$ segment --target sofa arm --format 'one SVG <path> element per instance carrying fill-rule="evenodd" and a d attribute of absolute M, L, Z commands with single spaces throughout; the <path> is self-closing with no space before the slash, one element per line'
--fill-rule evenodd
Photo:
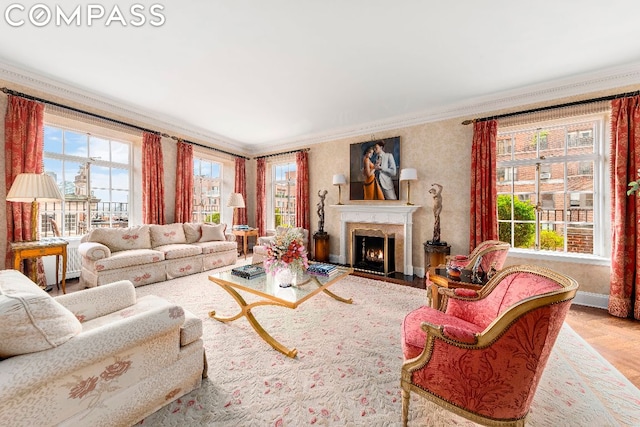
<path fill-rule="evenodd" d="M 136 294 L 134 286 L 129 280 L 124 280 L 97 287 L 55 297 L 55 299 L 70 311 L 82 322 L 97 318 L 131 306 L 136 303 Z"/>
<path fill-rule="evenodd" d="M 15 395 L 36 387 L 55 378 L 59 378 L 71 375 L 92 364 L 101 363 L 108 358 L 142 345 L 149 345 L 155 338 L 175 331 L 177 352 L 179 344 L 179 329 L 184 321 L 184 312 L 182 308 L 159 297 L 152 309 L 105 324 L 77 335 L 62 345 L 49 350 L 16 356 L 3 360 L 0 366 L 0 375 L 2 382 L 0 389 L 0 400 L 8 399 Z M 32 371 L 42 372 L 42 375 L 27 375 L 23 373 Z"/>
<path fill-rule="evenodd" d="M 275 236 L 261 236 L 263 237 L 258 237 L 257 241 L 257 245 L 264 246 L 266 246 L 270 244 L 275 241 Z"/>
<path fill-rule="evenodd" d="M 107 246 L 100 243 L 94 242 L 86 242 L 80 244 L 78 248 L 80 255 L 92 261 L 96 261 L 102 259 L 107 258 L 111 256 L 111 251 Z"/>

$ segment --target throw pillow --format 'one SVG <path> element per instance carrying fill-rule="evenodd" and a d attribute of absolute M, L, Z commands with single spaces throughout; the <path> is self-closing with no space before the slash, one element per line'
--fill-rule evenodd
<path fill-rule="evenodd" d="M 103 244 L 109 248 L 112 252 L 134 249 L 151 249 L 151 239 L 148 225 L 142 225 L 126 228 L 99 228 L 92 230 L 89 236 L 89 241 Z"/>
<path fill-rule="evenodd" d="M 186 242 L 190 244 L 198 242 L 201 236 L 201 223 L 183 223 L 183 227 L 186 239 Z"/>
<path fill-rule="evenodd" d="M 173 223 L 175 224 L 159 225 L 150 225 L 151 244 L 153 248 L 165 245 L 176 244 L 183 244 L 187 242 L 182 223 Z"/>
<path fill-rule="evenodd" d="M 225 236 L 226 224 L 202 224 L 201 229 L 202 235 L 199 242 L 218 241 L 225 241 Z"/>
<path fill-rule="evenodd" d="M 0 337 L 0 359 L 22 354 L 36 352 L 56 347 L 64 343 L 82 331 L 81 323 L 72 313 L 20 272 L 13 270 L 0 271 Z"/>

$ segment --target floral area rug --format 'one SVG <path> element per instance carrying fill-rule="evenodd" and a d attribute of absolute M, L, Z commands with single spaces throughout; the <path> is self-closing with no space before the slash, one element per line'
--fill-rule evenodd
<path fill-rule="evenodd" d="M 400 371 L 402 360 L 400 324 L 405 314 L 426 303 L 425 291 L 400 285 L 353 276 L 341 280 L 329 289 L 337 295 L 353 299 L 353 304 L 342 303 L 322 293 L 305 302 L 295 310 L 279 307 L 262 306 L 251 310 L 263 327 L 284 345 L 298 348 L 298 358 L 291 359 L 278 352 L 261 339 L 244 318 L 225 324 L 208 317 L 209 311 L 214 310 L 220 315 L 235 315 L 238 311 L 236 302 L 223 290 L 208 280 L 209 272 L 136 288 L 139 295 L 155 294 L 177 303 L 203 319 L 204 340 L 209 367 L 209 376 L 200 388 L 167 405 L 141 422 L 141 426 L 397 426 L 401 425 Z M 635 387 L 565 324 L 558 339 L 537 391 L 526 426 L 637 426 L 640 421 L 640 391 Z M 409 415 L 409 426 L 476 426 L 412 393 Z"/>

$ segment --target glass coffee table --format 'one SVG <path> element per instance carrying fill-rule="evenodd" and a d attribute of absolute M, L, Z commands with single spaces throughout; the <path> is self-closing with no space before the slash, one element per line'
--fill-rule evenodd
<path fill-rule="evenodd" d="M 281 288 L 270 273 L 251 279 L 246 279 L 233 275 L 230 270 L 209 275 L 209 280 L 218 285 L 233 297 L 240 307 L 240 313 L 230 317 L 223 317 L 217 316 L 215 310 L 209 313 L 210 317 L 222 322 L 231 322 L 244 316 L 260 337 L 274 348 L 289 357 L 295 358 L 297 354 L 297 348 L 289 349 L 274 338 L 263 328 L 250 311 L 255 307 L 267 305 L 280 306 L 292 309 L 296 309 L 299 305 L 316 295 L 322 292 L 343 303 L 352 304 L 352 299 L 343 298 L 331 292 L 327 288 L 352 273 L 354 269 L 343 267 L 337 267 L 338 272 L 329 277 L 310 275 L 305 274 L 298 278 L 291 287 Z M 238 291 L 243 291 L 261 297 L 258 301 L 248 303 Z"/>

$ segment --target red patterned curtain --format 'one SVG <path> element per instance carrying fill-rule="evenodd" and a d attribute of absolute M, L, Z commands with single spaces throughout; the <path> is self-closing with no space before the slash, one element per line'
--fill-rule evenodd
<path fill-rule="evenodd" d="M 237 157 L 235 160 L 235 179 L 234 192 L 242 194 L 243 198 L 245 202 L 245 206 L 247 206 L 246 185 L 246 162 L 244 158 Z M 233 224 L 248 224 L 247 215 L 247 208 L 236 208 L 234 213 Z"/>
<path fill-rule="evenodd" d="M 266 232 L 266 162 L 264 158 L 259 158 L 257 162 L 256 191 L 256 225 L 260 236 L 264 236 Z"/>
<path fill-rule="evenodd" d="M 307 151 L 300 151 L 296 153 L 296 166 L 297 170 L 296 189 L 296 226 L 309 230 L 309 237 L 311 236 L 310 219 L 309 179 L 308 156 Z M 307 248 L 310 248 L 310 238 L 306 243 Z"/>
<path fill-rule="evenodd" d="M 611 109 L 611 161 L 612 169 L 611 173 L 612 233 L 612 256 L 610 290 L 608 309 L 610 314 L 619 317 L 633 317 L 640 320 L 640 293 L 638 287 L 640 276 L 638 269 L 640 262 L 640 239 L 638 223 L 640 219 L 640 194 L 627 196 L 627 183 L 638 179 L 638 169 L 640 165 L 640 96 L 612 100 Z"/>
<path fill-rule="evenodd" d="M 497 215 L 496 158 L 497 120 L 475 122 L 472 146 L 471 180 L 470 233 L 470 252 L 479 244 L 486 240 L 494 240 L 498 238 Z"/>
<path fill-rule="evenodd" d="M 148 224 L 165 224 L 164 197 L 164 182 L 163 159 L 161 140 L 160 135 L 144 132 L 143 136 L 142 157 L 142 173 L 143 223 Z"/>
<path fill-rule="evenodd" d="M 177 146 L 176 185 L 175 216 L 175 222 L 192 222 L 193 202 L 193 146 L 182 141 L 178 141 Z"/>
<path fill-rule="evenodd" d="M 21 173 L 43 173 L 43 144 L 44 140 L 43 123 L 44 105 L 24 98 L 9 95 L 7 110 L 5 118 L 5 175 L 6 191 L 8 192 L 17 175 Z M 7 222 L 7 242 L 18 242 L 31 240 L 31 204 L 6 202 Z M 37 268 L 37 282 L 42 287 L 46 287 L 46 280 L 42 261 L 39 257 L 36 262 L 24 261 L 28 269 Z M 10 247 L 7 248 L 6 268 L 12 268 Z M 24 271 L 27 275 L 31 273 Z"/>

